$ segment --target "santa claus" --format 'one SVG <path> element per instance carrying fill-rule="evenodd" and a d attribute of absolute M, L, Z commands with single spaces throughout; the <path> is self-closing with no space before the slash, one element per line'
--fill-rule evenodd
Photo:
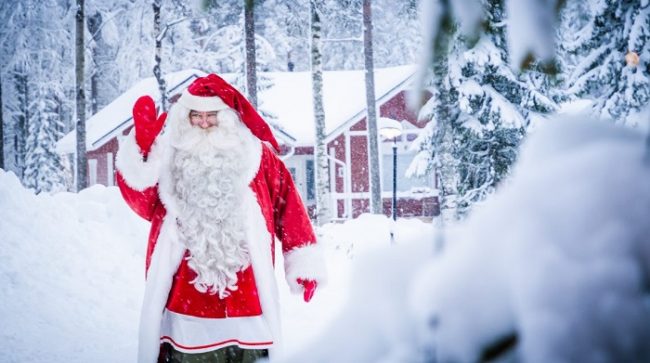
<path fill-rule="evenodd" d="M 269 127 L 244 97 L 220 77 L 212 74 L 194 81 L 171 108 L 165 133 L 161 133 L 167 114 L 157 116 L 153 100 L 147 96 L 139 98 L 133 109 L 134 130 L 121 141 L 116 162 L 118 184 L 125 200 L 134 211 L 151 223 L 146 260 L 146 285 L 140 323 L 138 362 L 185 362 L 187 358 L 208 362 L 227 362 L 251 361 L 277 351 L 281 343 L 277 288 L 274 273 L 274 253 L 276 236 L 281 243 L 287 282 L 294 293 L 302 292 L 305 302 L 310 300 L 316 288 L 324 283 L 325 269 L 310 221 L 288 170 L 276 154 L 279 147 Z"/>

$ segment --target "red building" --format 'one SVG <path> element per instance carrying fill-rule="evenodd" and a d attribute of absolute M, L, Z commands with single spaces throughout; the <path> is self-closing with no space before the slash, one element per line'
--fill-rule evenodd
<path fill-rule="evenodd" d="M 326 138 L 329 160 L 331 210 L 335 219 L 354 218 L 369 211 L 370 190 L 369 185 L 365 87 L 363 71 L 333 71 L 324 73 L 323 94 L 326 124 Z M 258 94 L 259 108 L 273 127 L 274 132 L 283 149 L 282 157 L 293 176 L 307 206 L 313 211 L 315 200 L 315 189 L 313 147 L 315 135 L 310 72 L 269 72 L 262 75 L 273 85 Z M 410 149 L 411 143 L 420 133 L 424 125 L 407 107 L 407 94 L 414 71 L 413 66 L 377 69 L 375 76 L 378 116 L 400 121 L 404 132 L 396 141 L 398 153 L 397 174 L 397 215 L 403 217 L 432 217 L 439 214 L 438 198 L 433 177 L 414 179 L 405 178 L 405 171 L 417 152 Z M 87 139 L 89 184 L 114 185 L 114 159 L 118 146 L 117 137 L 128 133 L 132 125 L 131 108 L 138 96 L 149 94 L 155 99 L 160 98 L 155 78 L 148 78 L 139 82 L 87 121 Z M 390 215 L 392 192 L 392 140 L 380 140 L 380 165 L 384 213 Z M 196 70 L 187 70 L 167 75 L 168 96 L 172 101 L 190 82 L 206 73 Z M 74 153 L 75 135 L 71 133 L 59 141 L 58 148 L 61 153 Z"/>

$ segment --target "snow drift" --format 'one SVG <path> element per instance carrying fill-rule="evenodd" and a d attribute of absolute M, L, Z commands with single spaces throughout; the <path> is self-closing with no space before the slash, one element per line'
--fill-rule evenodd
<path fill-rule="evenodd" d="M 14 174 L 0 170 L 0 262 L 0 279 L 3 289 L 0 299 L 0 338 L 6 349 L 2 360 L 8 362 L 125 362 L 133 360 L 137 343 L 137 323 L 142 297 L 142 283 L 144 275 L 143 259 L 148 228 L 124 203 L 116 188 L 94 186 L 79 193 L 36 194 L 22 187 Z"/>

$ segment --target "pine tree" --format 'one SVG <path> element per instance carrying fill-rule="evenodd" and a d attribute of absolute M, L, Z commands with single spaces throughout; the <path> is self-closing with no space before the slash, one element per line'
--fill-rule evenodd
<path fill-rule="evenodd" d="M 60 156 L 55 151 L 56 142 L 61 136 L 57 131 L 60 127 L 60 120 L 56 110 L 56 103 L 46 94 L 51 90 L 43 89 L 36 93 L 38 99 L 28 131 L 27 144 L 26 167 L 23 179 L 26 186 L 33 189 L 37 193 L 63 191 L 67 190 L 66 180 L 64 176 L 65 169 Z"/>
<path fill-rule="evenodd" d="M 594 99 L 594 110 L 603 117 L 634 126 L 633 118 L 629 117 L 650 102 L 650 2 L 646 0 L 638 1 L 603 0 L 596 2 L 584 2 L 567 8 L 563 17 L 563 29 L 571 30 L 562 32 L 560 48 L 568 74 L 566 81 L 568 94 L 575 97 Z"/>
<path fill-rule="evenodd" d="M 54 143 L 66 130 L 64 117 L 69 114 L 70 98 L 68 92 L 74 87 L 70 79 L 70 67 L 65 65 L 71 63 L 69 46 L 72 42 L 71 27 L 64 24 L 71 24 L 73 10 L 62 1 L 51 0 L 46 2 L 36 2 L 32 0 L 26 0 L 7 5 L 3 3 L 0 15 L 4 25 L 0 39 L 3 88 L 6 94 L 3 98 L 3 107 L 6 112 L 7 138 L 11 146 L 7 149 L 10 162 L 7 166 L 19 175 L 24 184 L 34 186 L 37 179 L 44 176 L 35 172 L 39 165 L 56 165 L 58 156 L 54 151 Z M 44 178 L 52 181 L 45 180 L 38 183 L 44 186 L 38 190 L 58 189 L 55 185 L 66 185 L 59 182 L 66 170 L 62 167 Z M 41 130 L 41 113 L 55 114 L 56 120 L 49 122 L 54 126 Z M 53 140 L 48 149 L 44 149 L 42 142 L 40 148 L 36 144 L 42 140 Z M 34 157 L 43 150 L 45 157 Z"/>
<path fill-rule="evenodd" d="M 546 83 L 536 84 L 532 80 L 543 76 L 535 74 L 516 75 L 508 64 L 503 0 L 485 0 L 485 31 L 475 43 L 457 29 L 447 59 L 437 60 L 441 64 L 434 63 L 434 79 L 443 78 L 434 83 L 433 95 L 421 113 L 429 114 L 434 123 L 422 140 L 421 146 L 423 155 L 416 158 L 417 162 L 426 162 L 430 165 L 427 169 L 414 164 L 410 171 L 413 174 L 436 170 L 440 179 L 441 199 L 441 209 L 450 209 L 459 216 L 464 215 L 474 204 L 483 200 L 506 177 L 517 156 L 518 146 L 537 115 L 553 111 L 556 107 L 554 102 L 544 94 L 549 90 L 542 88 Z M 440 109 L 447 110 L 443 114 Z"/>

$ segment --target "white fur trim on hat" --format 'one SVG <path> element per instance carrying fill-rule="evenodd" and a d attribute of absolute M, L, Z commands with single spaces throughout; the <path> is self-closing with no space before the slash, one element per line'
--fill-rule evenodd
<path fill-rule="evenodd" d="M 317 244 L 311 244 L 296 248 L 284 253 L 285 277 L 292 293 L 299 293 L 303 291 L 303 286 L 297 283 L 297 279 L 309 280 L 313 280 L 317 282 L 319 287 L 325 285 L 327 279 L 327 275 L 325 263 L 323 256 L 321 247 Z"/>
<path fill-rule="evenodd" d="M 198 111 L 202 112 L 213 111 L 219 111 L 230 107 L 218 96 L 199 96 L 191 94 L 187 89 L 183 91 L 181 96 L 177 102 L 190 110 Z"/>

